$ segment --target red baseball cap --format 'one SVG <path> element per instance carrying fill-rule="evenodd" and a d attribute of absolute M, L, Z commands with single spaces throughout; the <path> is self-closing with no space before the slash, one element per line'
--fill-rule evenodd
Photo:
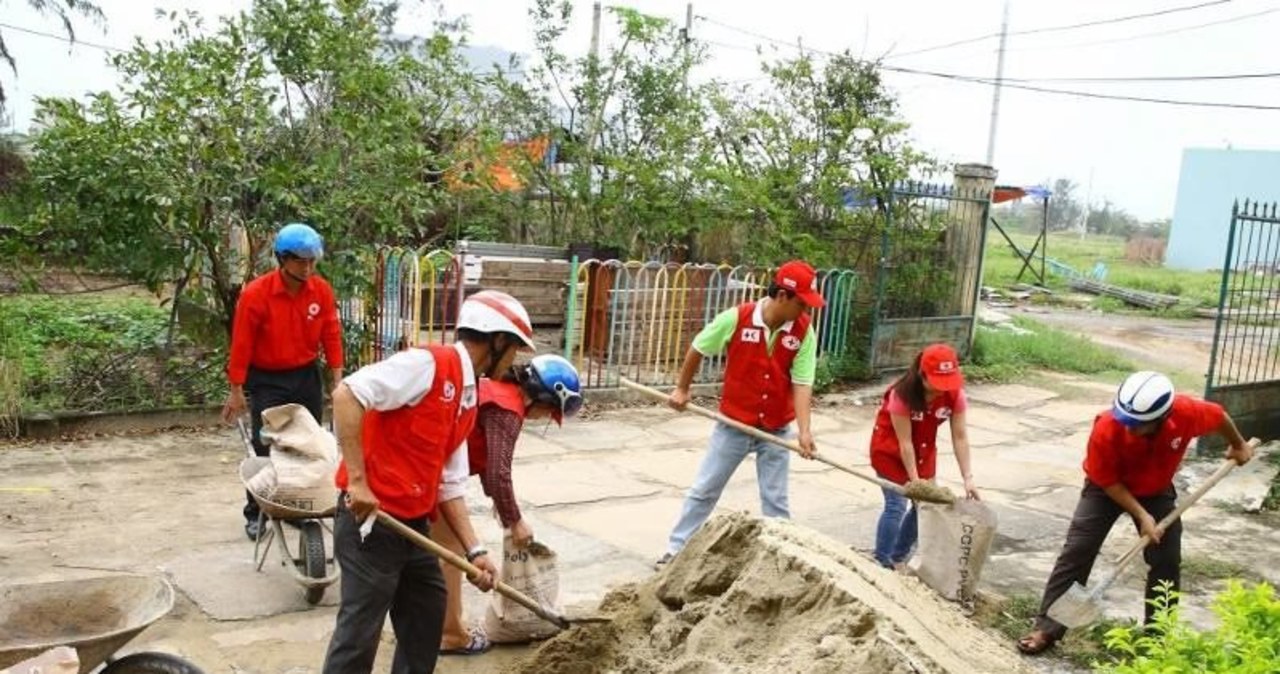
<path fill-rule="evenodd" d="M 808 306 L 816 308 L 824 307 L 826 303 L 818 291 L 816 272 L 810 265 L 800 260 L 792 260 L 782 265 L 777 271 L 774 278 L 774 283 L 778 286 L 793 292 Z"/>
<path fill-rule="evenodd" d="M 957 354 L 948 344 L 938 343 L 929 346 L 924 349 L 921 356 L 921 370 L 930 386 L 938 391 L 954 391 L 960 389 L 964 382 L 960 369 Z"/>

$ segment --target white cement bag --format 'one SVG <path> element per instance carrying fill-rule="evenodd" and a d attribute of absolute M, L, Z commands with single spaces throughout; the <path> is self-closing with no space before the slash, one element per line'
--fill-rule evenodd
<path fill-rule="evenodd" d="M 266 409 L 263 413 L 262 441 L 270 445 L 270 457 L 275 476 L 270 495 L 254 490 L 260 495 L 276 503 L 301 510 L 312 511 L 324 511 L 337 501 L 334 475 L 338 466 L 338 452 L 336 438 L 319 424 L 303 405 L 287 404 Z"/>
<path fill-rule="evenodd" d="M 909 566 L 918 577 L 948 600 L 971 602 L 975 596 L 982 570 L 988 557 L 997 529 L 997 518 L 994 512 L 980 501 L 962 499 L 952 505 L 918 504 L 918 518 L 919 534 L 917 551 Z"/>
<path fill-rule="evenodd" d="M 530 597 L 541 605 L 557 613 L 563 612 L 559 602 L 559 578 L 556 553 L 537 541 L 522 550 L 516 547 L 508 531 L 504 537 L 501 567 L 501 581 Z M 485 616 L 485 632 L 490 641 L 496 643 L 521 643 L 552 637 L 560 629 L 514 601 L 494 592 Z"/>

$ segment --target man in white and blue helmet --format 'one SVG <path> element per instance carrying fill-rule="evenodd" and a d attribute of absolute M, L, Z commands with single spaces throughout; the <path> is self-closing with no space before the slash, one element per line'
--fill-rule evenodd
<path fill-rule="evenodd" d="M 1149 571 L 1146 581 L 1146 622 L 1153 620 L 1154 608 L 1149 601 L 1158 595 L 1161 582 L 1168 582 L 1175 591 L 1179 589 L 1182 527 L 1180 519 L 1161 530 L 1156 523 L 1177 507 L 1173 478 L 1190 444 L 1199 436 L 1217 432 L 1228 444 L 1227 458 L 1243 464 L 1250 460 L 1253 452 L 1221 405 L 1176 393 L 1168 377 L 1156 372 L 1144 371 L 1131 374 L 1118 388 L 1111 409 L 1096 416 L 1083 465 L 1086 479 L 1062 549 L 1047 582 L 1034 629 L 1016 643 L 1021 652 L 1032 655 L 1045 651 L 1064 636 L 1067 628 L 1048 617 L 1048 608 L 1075 583 L 1086 584 L 1098 553 L 1114 522 L 1123 514 L 1129 514 L 1139 535 L 1149 536 L 1153 542 L 1143 551 Z"/>

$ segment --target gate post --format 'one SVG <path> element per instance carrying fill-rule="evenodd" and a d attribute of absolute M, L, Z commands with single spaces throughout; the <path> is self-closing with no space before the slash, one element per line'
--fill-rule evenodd
<path fill-rule="evenodd" d="M 948 254 L 956 263 L 957 292 L 954 305 L 950 309 L 951 315 L 970 315 L 972 320 L 967 345 L 956 345 L 963 347 L 962 355 L 967 357 L 973 345 L 977 324 L 977 312 L 982 280 L 987 226 L 991 196 L 998 172 L 995 168 L 983 164 L 971 163 L 956 166 L 954 170 L 953 188 L 960 210 L 947 239 Z"/>

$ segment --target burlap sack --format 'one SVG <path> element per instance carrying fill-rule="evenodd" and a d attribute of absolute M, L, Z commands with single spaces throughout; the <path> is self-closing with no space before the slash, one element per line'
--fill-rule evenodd
<path fill-rule="evenodd" d="M 962 499 L 951 505 L 918 504 L 919 541 L 916 554 L 909 565 L 916 575 L 945 598 L 953 601 L 970 602 L 975 596 L 981 574 L 997 531 L 997 518 L 994 512 L 980 501 Z"/>
<path fill-rule="evenodd" d="M 319 424 L 304 406 L 296 404 L 287 404 L 266 409 L 263 413 L 262 441 L 270 446 L 271 470 L 263 469 L 252 481 L 260 485 L 265 491 L 253 489 L 254 493 L 279 504 L 300 510 L 323 512 L 337 501 L 334 477 L 338 464 L 338 452 L 336 438 Z"/>
<path fill-rule="evenodd" d="M 558 613 L 562 612 L 559 602 L 559 579 L 556 553 L 540 543 L 535 542 L 523 549 L 516 548 L 509 532 L 504 536 L 501 581 L 532 598 L 542 606 Z M 496 643 L 521 643 L 551 637 L 559 631 L 558 627 L 539 617 L 521 605 L 494 592 L 485 616 L 485 632 L 490 641 Z"/>

